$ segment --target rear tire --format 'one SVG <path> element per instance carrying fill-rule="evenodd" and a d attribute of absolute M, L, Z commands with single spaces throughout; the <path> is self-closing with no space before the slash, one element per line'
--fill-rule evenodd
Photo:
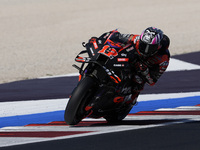
<path fill-rule="evenodd" d="M 65 110 L 65 116 L 64 114 L 65 122 L 69 125 L 75 125 L 77 124 L 85 117 L 86 113 L 85 108 L 91 97 L 91 95 L 93 91 L 95 83 L 93 79 L 91 77 L 87 76 L 81 80 L 78 85 L 74 90 L 72 94 L 71 98 L 70 98 Z"/>
<path fill-rule="evenodd" d="M 119 112 L 116 112 L 112 114 L 108 115 L 103 118 L 105 118 L 107 122 L 112 124 L 113 123 L 121 122 L 129 113 L 133 106 L 134 105 L 129 105 L 123 109 Z"/>

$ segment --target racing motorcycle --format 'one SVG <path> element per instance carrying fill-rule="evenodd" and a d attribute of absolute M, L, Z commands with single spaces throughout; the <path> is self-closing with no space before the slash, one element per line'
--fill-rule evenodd
<path fill-rule="evenodd" d="M 90 39 L 88 43 L 82 43 L 86 50 L 81 51 L 76 57 L 74 61 L 81 63 L 80 67 L 74 64 L 73 66 L 79 70 L 79 81 L 77 85 L 74 89 L 71 95 L 65 110 L 64 118 L 66 123 L 70 125 L 74 125 L 78 124 L 81 120 L 87 117 L 92 118 L 98 118 L 102 117 L 106 119 L 109 123 L 120 121 L 124 119 L 129 113 L 133 106 L 130 102 L 131 98 L 131 91 L 132 83 L 131 81 L 133 74 L 132 68 L 130 62 L 134 61 L 129 59 L 135 59 L 134 52 L 134 47 L 130 44 L 126 44 L 120 40 L 121 33 L 117 29 L 109 33 L 108 33 L 102 38 L 98 38 L 94 37 Z"/>

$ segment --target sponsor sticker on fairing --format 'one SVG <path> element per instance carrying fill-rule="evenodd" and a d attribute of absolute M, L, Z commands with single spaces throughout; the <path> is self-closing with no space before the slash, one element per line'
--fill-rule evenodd
<path fill-rule="evenodd" d="M 129 58 L 117 58 L 117 61 L 120 62 L 128 62 L 129 60 Z"/>
<path fill-rule="evenodd" d="M 123 53 L 121 53 L 121 56 L 126 57 L 127 57 L 127 54 Z"/>
<path fill-rule="evenodd" d="M 113 64 L 114 67 L 124 67 L 124 64 Z"/>
<path fill-rule="evenodd" d="M 129 51 L 134 50 L 134 48 L 132 45 L 131 47 L 126 49 L 127 52 L 131 52 Z"/>
<path fill-rule="evenodd" d="M 93 56 L 95 55 L 93 50 L 90 46 L 90 50 Z"/>
<path fill-rule="evenodd" d="M 98 46 L 95 40 L 93 43 L 95 49 L 98 49 Z"/>

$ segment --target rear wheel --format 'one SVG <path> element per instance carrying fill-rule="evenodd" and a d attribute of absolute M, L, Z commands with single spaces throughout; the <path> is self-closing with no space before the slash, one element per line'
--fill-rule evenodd
<path fill-rule="evenodd" d="M 64 119 L 65 117 L 65 122 L 70 125 L 75 125 L 77 124 L 85 117 L 86 113 L 85 108 L 91 97 L 93 93 L 95 84 L 94 80 L 91 77 L 87 76 L 80 81 L 78 85 L 73 92 L 71 97 L 66 107 L 65 112 Z"/>
<path fill-rule="evenodd" d="M 128 105 L 124 108 L 121 110 L 119 111 L 121 112 L 115 112 L 111 114 L 104 116 L 104 117 L 108 123 L 116 123 L 122 121 L 129 113 L 133 106 L 134 105 L 129 104 L 131 105 Z"/>

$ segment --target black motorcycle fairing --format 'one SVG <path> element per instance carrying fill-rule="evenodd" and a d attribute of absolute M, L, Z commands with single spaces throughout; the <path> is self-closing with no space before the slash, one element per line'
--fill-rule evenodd
<path fill-rule="evenodd" d="M 80 52 L 75 59 L 78 62 L 82 63 L 81 67 L 74 65 L 74 67 L 78 69 L 81 77 L 80 82 L 81 84 L 77 85 L 75 91 L 81 91 L 84 95 L 84 97 L 76 94 L 80 92 L 72 93 L 72 98 L 70 98 L 70 102 L 71 106 L 67 106 L 65 112 L 65 118 L 67 123 L 76 124 L 81 121 L 81 117 L 85 117 L 86 116 L 95 118 L 104 117 L 108 121 L 117 121 L 121 120 L 125 117 L 132 107 L 132 103 L 126 103 L 126 100 L 130 102 L 132 83 L 132 79 L 133 73 L 132 66 L 131 62 L 137 58 L 135 54 L 135 47 L 130 44 L 126 44 L 115 39 L 119 34 L 117 30 L 116 30 L 111 33 L 107 34 L 107 38 L 102 38 L 92 37 L 87 44 L 82 45 L 87 49 Z M 87 85 L 89 88 L 94 86 L 95 84 L 95 88 L 91 88 L 91 92 L 88 93 L 88 89 L 84 89 L 83 87 Z M 114 101 L 116 97 L 123 98 L 122 101 Z M 83 54 L 88 54 L 88 57 L 80 56 Z M 88 85 L 86 81 L 90 82 Z M 94 84 L 91 87 L 90 84 Z M 79 97 L 81 98 L 79 103 Z M 70 114 L 70 117 L 66 116 Z"/>

